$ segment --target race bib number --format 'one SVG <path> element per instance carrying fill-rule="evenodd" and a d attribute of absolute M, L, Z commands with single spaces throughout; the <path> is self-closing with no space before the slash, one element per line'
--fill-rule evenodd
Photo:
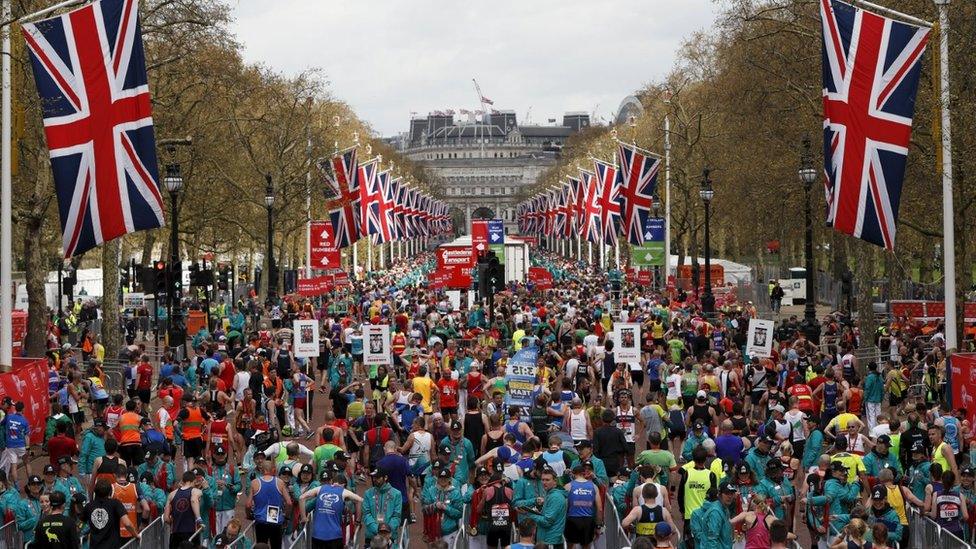
<path fill-rule="evenodd" d="M 212 436 L 211 439 L 212 444 L 222 444 L 223 442 L 223 437 L 221 436 Z"/>
<path fill-rule="evenodd" d="M 491 522 L 493 526 L 508 526 L 509 524 L 510 511 L 508 505 L 493 505 L 490 510 L 491 514 Z"/>
<path fill-rule="evenodd" d="M 279 523 L 280 515 L 280 511 L 279 507 L 275 506 L 268 506 L 266 514 L 266 519 L 268 523 L 272 523 L 276 524 Z"/>
<path fill-rule="evenodd" d="M 944 519 L 956 519 L 960 515 L 958 506 L 954 505 L 943 505 L 939 510 L 939 518 Z"/>

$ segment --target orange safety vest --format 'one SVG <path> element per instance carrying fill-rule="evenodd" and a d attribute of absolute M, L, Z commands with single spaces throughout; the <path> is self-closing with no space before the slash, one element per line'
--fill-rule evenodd
<path fill-rule="evenodd" d="M 113 484 L 113 490 L 112 497 L 120 502 L 126 510 L 126 513 L 134 527 L 138 528 L 137 506 L 136 506 L 138 499 L 136 487 L 132 482 L 124 486 L 117 484 Z M 132 534 L 120 523 L 120 535 L 124 538 L 131 538 Z"/>
<path fill-rule="evenodd" d="M 276 378 L 275 382 L 274 390 L 272 398 L 281 398 L 283 391 L 283 386 L 282 382 L 280 378 Z M 265 378 L 263 383 L 265 388 L 271 388 L 272 386 L 269 378 Z"/>
<path fill-rule="evenodd" d="M 173 424 L 176 416 L 172 415 L 178 411 L 175 409 L 166 409 L 169 418 L 165 426 L 161 425 L 160 426 L 163 430 L 165 436 L 167 440 L 172 441 L 174 436 Z M 160 420 L 160 416 L 157 410 L 157 424 Z"/>
<path fill-rule="evenodd" d="M 393 336 L 392 341 L 392 350 L 394 354 L 398 356 L 403 354 L 405 350 L 406 344 L 406 339 L 402 333 L 398 333 Z"/>
<path fill-rule="evenodd" d="M 182 422 L 183 437 L 185 440 L 194 439 L 198 439 L 202 437 L 202 431 L 204 424 L 204 420 L 200 408 L 196 406 L 191 407 L 187 407 L 188 415 L 187 419 Z"/>
<path fill-rule="evenodd" d="M 127 412 L 121 415 L 118 425 L 120 436 L 119 445 L 134 444 L 139 444 L 141 440 L 140 429 L 141 416 L 134 412 Z"/>

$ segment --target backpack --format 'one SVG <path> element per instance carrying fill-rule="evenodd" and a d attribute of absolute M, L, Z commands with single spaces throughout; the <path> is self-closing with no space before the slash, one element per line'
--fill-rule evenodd
<path fill-rule="evenodd" d="M 376 467 L 376 463 L 384 454 L 383 445 L 392 438 L 392 429 L 385 427 L 376 427 L 366 432 L 365 440 L 369 444 L 370 450 L 369 466 L 371 470 Z M 372 441 L 370 436 L 372 434 Z"/>
<path fill-rule="evenodd" d="M 58 400 L 60 405 L 63 409 L 67 409 L 69 402 L 69 394 L 66 385 L 58 390 Z"/>

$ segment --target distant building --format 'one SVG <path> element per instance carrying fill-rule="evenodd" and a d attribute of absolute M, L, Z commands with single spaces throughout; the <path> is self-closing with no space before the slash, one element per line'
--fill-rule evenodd
<path fill-rule="evenodd" d="M 464 214 L 466 228 L 472 218 L 501 218 L 509 229 L 515 226 L 516 195 L 523 189 L 534 184 L 542 172 L 555 164 L 568 137 L 590 126 L 589 114 L 581 112 L 571 112 L 564 115 L 561 125 L 519 125 L 514 111 L 500 110 L 483 116 L 481 121 L 472 115 L 456 118 L 450 113 L 437 112 L 411 119 L 408 133 L 388 140 L 410 159 L 430 169 L 444 181 L 444 198 L 447 203 Z"/>

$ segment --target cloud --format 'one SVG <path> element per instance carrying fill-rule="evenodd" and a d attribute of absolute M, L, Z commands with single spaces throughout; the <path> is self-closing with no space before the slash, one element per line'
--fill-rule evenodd
<path fill-rule="evenodd" d="M 272 1 L 238 0 L 232 30 L 244 47 L 244 57 L 291 75 L 312 66 L 324 70 L 334 94 L 347 102 L 383 136 L 406 130 L 410 112 L 479 107 L 471 78 L 477 78 L 483 92 L 500 109 L 515 109 L 521 121 L 531 107 L 532 122 L 544 123 L 548 117 L 561 119 L 563 111 L 597 111 L 598 116 L 610 117 L 622 99 L 646 83 L 664 76 L 670 69 L 681 41 L 693 32 L 711 27 L 715 18 L 714 0 L 504 0 L 482 1 L 416 0 L 278 0 Z"/>

